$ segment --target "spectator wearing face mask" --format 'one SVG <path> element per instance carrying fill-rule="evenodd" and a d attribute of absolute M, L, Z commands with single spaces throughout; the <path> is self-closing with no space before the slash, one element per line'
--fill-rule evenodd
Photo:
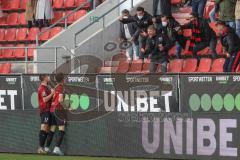
<path fill-rule="evenodd" d="M 237 0 L 215 0 L 215 3 L 219 3 L 220 7 L 220 16 L 219 20 L 224 22 L 228 25 L 234 29 L 236 28 L 235 19 L 235 9 Z"/>
<path fill-rule="evenodd" d="M 138 40 L 139 34 L 136 22 L 130 22 L 132 23 L 123 24 L 120 20 L 120 38 L 123 43 L 124 43 L 127 48 L 127 50 L 126 48 L 128 60 L 135 60 L 139 58 L 139 51 Z M 128 9 L 127 11 L 126 9 L 122 11 L 122 18 L 124 19 L 128 19 L 130 15 Z"/>
<path fill-rule="evenodd" d="M 189 18 L 190 22 L 187 24 L 182 26 L 182 29 L 191 29 L 192 31 L 192 37 L 191 35 L 190 42 L 189 53 L 194 55 L 193 56 L 198 60 L 198 62 L 200 61 L 200 57 L 198 56 L 198 52 L 206 48 L 206 47 L 210 47 L 212 53 L 212 57 L 214 60 L 217 56 L 216 50 L 217 38 L 215 33 L 211 28 L 206 20 L 198 17 L 199 16 L 195 13 L 191 13 Z"/>
<path fill-rule="evenodd" d="M 183 33 L 180 24 L 172 17 L 170 17 L 165 15 L 161 17 L 161 29 L 160 27 L 161 34 L 162 34 L 166 35 L 173 45 L 171 46 L 173 47 L 175 43 L 176 45 L 176 57 L 179 59 L 181 59 L 181 56 L 182 48 L 185 48 L 186 40 L 186 39 L 183 35 Z"/>
<path fill-rule="evenodd" d="M 171 0 L 153 0 L 153 16 L 165 15 L 170 16 L 172 15 L 171 4 Z"/>
<path fill-rule="evenodd" d="M 150 58 L 151 62 L 149 68 L 150 73 L 155 73 L 157 69 L 159 64 L 163 65 L 162 66 L 162 72 L 167 72 L 168 54 L 168 50 L 169 50 L 171 45 L 169 39 L 163 35 L 161 34 L 157 34 L 157 32 L 156 28 L 152 25 L 148 27 L 148 35 L 146 43 L 146 47 L 141 49 L 142 57 L 143 58 Z"/>
<path fill-rule="evenodd" d="M 224 72 L 235 72 L 238 65 L 240 61 L 240 40 L 236 33 L 232 28 L 228 26 L 223 22 L 219 21 L 216 25 L 217 27 L 217 31 L 220 37 L 221 42 L 224 50 L 224 55 L 225 53 L 227 57 L 223 68 Z"/>
<path fill-rule="evenodd" d="M 137 14 L 135 16 L 127 18 L 128 19 L 123 19 L 121 16 L 120 21 L 124 24 L 130 23 L 132 22 L 136 22 L 138 28 L 139 38 L 138 37 L 139 46 L 140 50 L 141 48 L 145 48 L 146 41 L 147 35 L 147 28 L 154 23 L 152 21 L 152 16 L 147 12 L 145 11 L 143 7 L 138 7 L 137 10 Z"/>

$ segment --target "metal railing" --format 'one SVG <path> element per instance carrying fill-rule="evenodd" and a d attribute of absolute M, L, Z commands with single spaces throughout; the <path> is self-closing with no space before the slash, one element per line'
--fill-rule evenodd
<path fill-rule="evenodd" d="M 112 8 L 100 16 L 95 19 L 95 20 L 88 24 L 79 31 L 76 33 L 75 34 L 74 38 L 75 48 L 79 47 L 78 46 L 77 41 L 77 36 L 85 30 L 97 22 L 101 19 L 103 19 L 103 23 L 102 27 L 104 28 L 106 27 L 105 22 L 105 16 L 106 16 L 113 11 L 119 7 L 123 4 L 129 0 L 124 0 L 122 1 Z M 131 10 L 134 6 L 133 0 L 131 0 Z"/>
<path fill-rule="evenodd" d="M 12 60 L 0 61 L 0 63 L 14 63 L 19 64 L 17 63 L 24 64 L 24 73 L 27 74 L 28 72 L 28 65 L 31 64 L 54 64 L 54 70 L 56 73 L 58 66 L 57 62 L 58 58 L 58 49 L 62 49 L 70 56 L 75 58 L 76 57 L 74 53 L 73 53 L 67 48 L 63 46 L 57 46 L 53 47 L 0 47 L 0 50 L 13 49 L 24 49 L 24 55 L 25 53 L 23 60 Z M 52 50 L 50 49 L 54 50 L 54 60 L 39 61 L 37 60 L 29 60 L 28 54 L 30 49 L 34 49 L 35 51 L 40 50 L 46 50 L 44 49 Z M 80 60 L 76 58 L 78 64 L 80 67 Z M 34 58 L 34 55 L 33 56 Z M 80 71 L 79 72 L 80 74 Z"/>
<path fill-rule="evenodd" d="M 67 22 L 67 18 L 71 16 L 77 12 L 79 10 L 85 7 L 85 5 L 89 4 L 87 3 L 92 3 L 93 5 L 93 9 L 95 9 L 95 0 L 88 0 L 73 10 L 68 14 L 64 16 L 60 19 L 56 21 L 56 22 L 45 29 L 36 35 L 36 45 L 39 46 L 39 37 L 44 34 L 44 33 L 48 31 L 59 24 L 64 20 L 64 28 L 66 29 L 68 27 Z"/>

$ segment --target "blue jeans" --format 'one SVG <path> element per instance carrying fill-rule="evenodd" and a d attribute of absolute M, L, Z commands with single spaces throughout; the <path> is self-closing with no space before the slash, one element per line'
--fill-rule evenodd
<path fill-rule="evenodd" d="M 126 50 L 128 54 L 130 59 L 133 60 L 134 60 L 134 55 L 138 60 L 139 56 L 139 46 L 137 45 L 133 42 L 132 41 L 131 46 L 129 46 Z"/>
<path fill-rule="evenodd" d="M 211 22 L 215 22 L 216 20 L 216 15 L 215 17 L 216 13 L 216 8 L 215 7 L 210 11 L 209 15 Z"/>
<path fill-rule="evenodd" d="M 206 4 L 207 0 L 199 0 L 197 1 L 193 0 L 192 3 L 192 12 L 197 13 L 198 13 L 199 17 L 203 17 L 204 11 Z"/>
<path fill-rule="evenodd" d="M 237 19 L 236 22 L 236 32 L 239 38 L 240 38 L 240 19 Z"/>
<path fill-rule="evenodd" d="M 181 59 L 182 46 L 178 43 L 180 42 L 176 42 L 176 57 L 177 59 Z"/>

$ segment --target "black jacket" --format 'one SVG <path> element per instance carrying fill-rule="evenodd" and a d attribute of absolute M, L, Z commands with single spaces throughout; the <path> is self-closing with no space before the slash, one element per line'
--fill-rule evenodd
<path fill-rule="evenodd" d="M 134 41 L 135 43 L 138 39 L 139 34 L 137 24 L 134 22 L 129 23 L 127 24 L 131 37 L 135 38 L 134 39 Z M 125 33 L 125 31 L 124 24 L 120 22 L 120 38 L 124 40 L 127 40 Z"/>
<path fill-rule="evenodd" d="M 160 8 L 160 15 L 165 15 L 170 16 L 172 15 L 171 6 L 171 0 L 153 0 L 153 15 L 156 16 L 157 14 L 157 10 L 159 6 Z"/>
<path fill-rule="evenodd" d="M 139 32 L 144 31 L 146 32 L 148 27 L 153 24 L 152 20 L 152 16 L 147 12 L 146 11 L 142 19 L 139 19 L 137 15 L 127 18 L 129 19 L 124 19 L 120 21 L 125 24 L 127 23 L 136 22 L 138 29 Z"/>
<path fill-rule="evenodd" d="M 238 52 L 239 50 L 240 52 L 240 40 L 237 35 L 235 31 L 236 30 L 231 29 L 233 28 L 228 27 L 228 31 L 227 32 L 224 36 L 220 37 L 220 38 L 222 45 L 230 55 L 232 55 Z"/>
<path fill-rule="evenodd" d="M 213 30 L 209 25 L 209 24 L 205 19 L 199 18 L 198 19 L 200 25 L 201 31 L 200 36 L 203 42 L 207 42 L 209 43 L 212 38 L 216 39 L 217 37 L 216 38 L 216 34 Z M 193 27 L 193 26 L 192 22 L 189 23 L 182 26 L 182 29 L 192 29 Z"/>
<path fill-rule="evenodd" d="M 171 41 L 169 41 L 168 37 L 166 37 L 163 35 L 157 35 L 151 38 L 148 37 L 146 43 L 146 49 L 145 53 L 146 55 L 150 55 L 152 61 L 162 59 L 162 61 L 168 61 L 168 51 L 171 47 L 172 46 Z M 161 44 L 164 48 L 164 50 L 162 51 L 160 51 L 158 45 Z"/>

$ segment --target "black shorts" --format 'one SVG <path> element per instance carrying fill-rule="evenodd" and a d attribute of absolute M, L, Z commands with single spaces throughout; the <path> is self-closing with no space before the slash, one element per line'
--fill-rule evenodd
<path fill-rule="evenodd" d="M 61 119 L 56 116 L 54 112 L 51 112 L 50 115 L 50 125 L 60 126 L 64 126 L 66 124 L 65 120 Z"/>
<path fill-rule="evenodd" d="M 40 115 L 41 120 L 41 124 L 50 124 L 51 118 L 50 116 L 50 112 L 41 112 Z"/>

